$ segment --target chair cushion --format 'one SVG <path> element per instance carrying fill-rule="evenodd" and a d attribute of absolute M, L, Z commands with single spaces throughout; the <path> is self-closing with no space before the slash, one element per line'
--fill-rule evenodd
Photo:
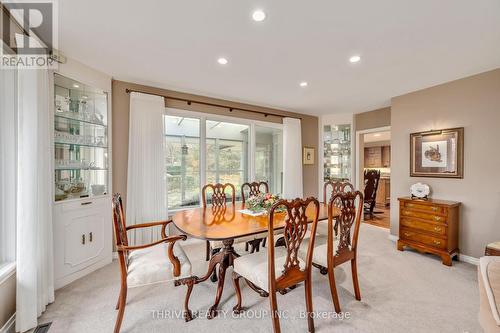
<path fill-rule="evenodd" d="M 487 307 L 489 311 L 481 311 L 490 313 L 494 323 L 498 326 L 500 326 L 500 257 L 496 256 L 487 256 L 480 258 L 479 270 L 480 280 L 480 288 L 483 288 L 483 292 L 481 296 L 486 296 L 481 298 L 481 310 Z"/>
<path fill-rule="evenodd" d="M 500 251 L 500 242 L 493 242 L 495 243 L 491 243 L 487 245 L 488 248 Z"/>
<path fill-rule="evenodd" d="M 268 251 L 262 251 L 240 257 L 234 260 L 234 271 L 257 286 L 266 291 L 269 289 L 268 280 L 269 276 L 268 269 Z M 287 250 L 283 247 L 275 247 L 275 273 L 277 279 L 282 273 L 287 255 Z M 299 266 L 301 269 L 305 269 L 305 262 L 299 258 Z"/>
<path fill-rule="evenodd" d="M 315 244 L 313 254 L 313 262 L 327 268 L 327 236 L 316 233 Z M 302 242 L 301 246 L 299 250 L 299 256 L 302 260 L 306 261 L 307 255 L 310 239 L 309 235 L 307 235 Z"/>
<path fill-rule="evenodd" d="M 129 255 L 129 261 L 127 275 L 127 283 L 130 288 L 170 281 L 190 276 L 191 274 L 191 264 L 189 259 L 182 248 L 179 243 L 175 243 L 174 248 L 174 255 L 179 259 L 181 266 L 180 276 L 176 277 L 173 276 L 173 266 L 168 257 L 168 243 L 162 243 L 155 246 L 137 250 L 131 251 Z"/>

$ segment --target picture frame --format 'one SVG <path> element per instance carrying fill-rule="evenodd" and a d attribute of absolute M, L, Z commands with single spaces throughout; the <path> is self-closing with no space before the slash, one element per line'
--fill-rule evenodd
<path fill-rule="evenodd" d="M 456 178 L 463 179 L 464 159 L 464 127 L 453 128 L 423 132 L 410 133 L 410 177 Z"/>
<path fill-rule="evenodd" d="M 303 164 L 306 165 L 314 165 L 315 157 L 315 148 L 313 147 L 303 147 Z"/>

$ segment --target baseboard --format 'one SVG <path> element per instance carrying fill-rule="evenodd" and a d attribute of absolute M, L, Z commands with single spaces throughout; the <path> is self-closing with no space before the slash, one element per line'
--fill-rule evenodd
<path fill-rule="evenodd" d="M 1 329 L 0 327 L 0 333 L 15 333 L 15 312 L 4 325 Z"/>
<path fill-rule="evenodd" d="M 81 270 L 57 279 L 55 279 L 54 284 L 55 290 L 57 290 L 95 271 L 111 263 L 112 259 L 109 255 L 108 257 L 97 262 Z"/>
<path fill-rule="evenodd" d="M 460 261 L 472 264 L 477 266 L 478 264 L 479 266 L 479 258 L 471 257 L 473 256 L 468 256 L 463 254 L 459 254 L 458 257 L 459 261 Z"/>
<path fill-rule="evenodd" d="M 394 242 L 398 241 L 399 237 L 397 235 L 389 234 L 388 237 L 388 239 Z"/>

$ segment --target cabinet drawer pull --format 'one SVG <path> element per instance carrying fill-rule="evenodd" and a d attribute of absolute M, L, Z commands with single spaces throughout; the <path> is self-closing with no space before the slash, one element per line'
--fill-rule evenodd
<path fill-rule="evenodd" d="M 435 240 L 433 241 L 435 245 L 441 245 L 441 241 L 440 241 Z"/>
<path fill-rule="evenodd" d="M 434 220 L 439 221 L 441 221 L 442 218 L 438 216 L 434 216 Z"/>
<path fill-rule="evenodd" d="M 435 229 L 434 230 L 438 232 L 442 231 L 442 228 L 437 226 L 433 228 Z"/>
<path fill-rule="evenodd" d="M 404 235 L 407 237 L 411 236 L 413 234 L 406 232 L 404 232 Z"/>
<path fill-rule="evenodd" d="M 407 207 L 414 207 L 414 205 L 409 203 L 408 205 L 407 203 Z"/>
<path fill-rule="evenodd" d="M 438 209 L 438 207 L 432 207 L 430 208 L 434 211 L 437 211 Z"/>
<path fill-rule="evenodd" d="M 82 241 L 81 239 L 82 245 L 85 245 L 86 239 L 85 238 L 85 234 L 82 235 Z"/>
<path fill-rule="evenodd" d="M 81 204 L 82 206 L 87 205 L 89 205 L 93 203 L 91 202 L 82 202 Z"/>
<path fill-rule="evenodd" d="M 93 240 L 93 232 L 90 232 L 89 235 L 89 242 L 92 242 Z"/>

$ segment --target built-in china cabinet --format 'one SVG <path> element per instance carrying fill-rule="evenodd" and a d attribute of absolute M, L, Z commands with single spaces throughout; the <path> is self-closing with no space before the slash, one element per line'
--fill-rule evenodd
<path fill-rule="evenodd" d="M 80 80 L 79 75 L 83 65 L 69 65 L 62 65 L 62 70 L 53 74 L 53 108 L 54 204 L 53 216 L 54 236 L 54 267 L 55 287 L 59 288 L 109 263 L 112 259 L 111 186 L 111 175 L 110 105 L 110 92 L 111 80 L 103 80 L 98 72 L 96 80 L 88 73 L 93 71 L 87 69 Z"/>

